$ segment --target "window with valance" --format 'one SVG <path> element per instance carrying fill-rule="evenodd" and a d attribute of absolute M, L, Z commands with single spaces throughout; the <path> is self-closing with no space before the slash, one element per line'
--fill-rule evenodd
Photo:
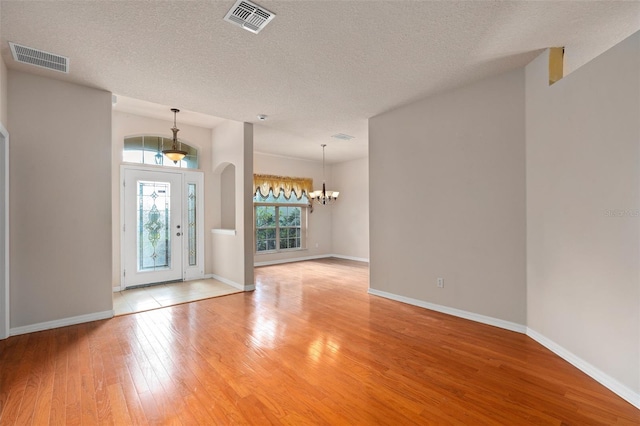
<path fill-rule="evenodd" d="M 307 196 L 312 190 L 313 182 L 311 178 L 302 178 L 254 174 L 254 199 L 255 209 L 254 213 L 255 245 L 255 253 L 262 253 L 277 252 L 287 250 L 299 250 L 306 246 L 306 233 L 307 217 L 306 212 L 309 201 Z"/>
<path fill-rule="evenodd" d="M 266 200 L 272 192 L 274 198 L 279 200 L 282 196 L 287 200 L 291 200 L 292 193 L 300 203 L 306 202 L 309 193 L 313 191 L 313 182 L 312 178 L 289 177 L 263 174 L 254 174 L 254 194 Z"/>

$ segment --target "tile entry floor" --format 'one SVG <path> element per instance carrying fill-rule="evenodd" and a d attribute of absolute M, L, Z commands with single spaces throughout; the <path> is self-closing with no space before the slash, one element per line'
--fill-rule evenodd
<path fill-rule="evenodd" d="M 155 309 L 208 298 L 240 293 L 241 291 L 229 285 L 223 283 L 214 279 L 199 280 L 162 284 L 122 291 L 113 293 L 113 303 L 115 315 L 121 315 Z"/>

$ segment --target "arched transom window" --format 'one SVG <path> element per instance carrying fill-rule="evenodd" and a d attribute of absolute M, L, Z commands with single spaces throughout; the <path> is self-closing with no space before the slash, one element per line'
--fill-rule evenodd
<path fill-rule="evenodd" d="M 124 139 L 123 162 L 154 165 L 161 165 L 171 167 L 185 168 L 194 169 L 198 169 L 198 154 L 197 149 L 183 142 L 180 148 L 188 153 L 182 160 L 175 164 L 161 153 L 163 149 L 169 149 L 172 144 L 172 139 L 160 136 L 155 136 L 146 135 L 142 136 L 128 137 Z"/>

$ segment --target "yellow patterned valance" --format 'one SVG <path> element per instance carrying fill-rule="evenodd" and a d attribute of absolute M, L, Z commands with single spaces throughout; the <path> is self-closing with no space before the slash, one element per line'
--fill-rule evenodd
<path fill-rule="evenodd" d="M 304 192 L 308 195 L 311 191 L 312 193 L 313 181 L 311 178 L 306 178 L 279 176 L 272 175 L 254 174 L 254 193 L 259 190 L 261 197 L 268 197 L 270 191 L 273 192 L 274 197 L 278 197 L 282 190 L 286 199 L 290 199 L 292 192 L 295 193 L 296 199 L 301 199 Z"/>

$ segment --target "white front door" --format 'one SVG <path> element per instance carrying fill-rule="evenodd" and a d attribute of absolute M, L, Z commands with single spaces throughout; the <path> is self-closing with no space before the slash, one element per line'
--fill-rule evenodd
<path fill-rule="evenodd" d="M 184 226 L 182 220 L 183 216 L 182 173 L 133 169 L 124 169 L 123 260 L 123 287 L 179 280 L 183 280 L 183 240 Z"/>

